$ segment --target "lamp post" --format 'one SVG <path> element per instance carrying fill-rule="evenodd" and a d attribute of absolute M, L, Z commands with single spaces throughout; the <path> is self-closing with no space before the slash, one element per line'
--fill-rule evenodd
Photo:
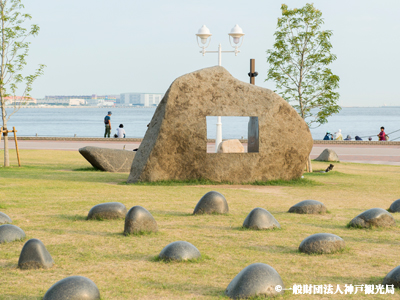
<path fill-rule="evenodd" d="M 230 33 L 228 33 L 229 37 L 230 45 L 235 49 L 232 51 L 223 51 L 220 43 L 217 51 L 207 51 L 206 48 L 208 48 L 210 44 L 212 35 L 209 29 L 204 25 L 201 27 L 196 35 L 197 37 L 197 42 L 200 48 L 203 48 L 200 52 L 204 57 L 206 53 L 218 53 L 218 65 L 221 66 L 221 59 L 222 53 L 235 53 L 235 57 L 240 52 L 239 48 L 242 46 L 244 38 L 244 34 L 242 29 L 236 24 L 232 29 Z M 215 152 L 217 152 L 219 144 L 222 142 L 222 127 L 221 116 L 218 116 L 217 119 L 216 129 Z M 201 46 L 199 42 L 199 38 L 202 44 Z M 233 39 L 233 44 L 231 43 Z"/>

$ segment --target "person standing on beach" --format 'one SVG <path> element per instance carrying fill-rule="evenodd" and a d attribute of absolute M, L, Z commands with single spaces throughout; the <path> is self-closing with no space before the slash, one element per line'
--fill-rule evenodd
<path fill-rule="evenodd" d="M 104 119 L 105 129 L 104 137 L 105 139 L 108 135 L 108 138 L 110 138 L 111 130 L 111 116 L 112 112 L 110 111 L 109 110 L 107 117 L 106 115 Z"/>
<path fill-rule="evenodd" d="M 379 139 L 379 141 L 386 141 L 386 133 L 384 131 L 385 128 L 383 126 L 379 129 L 381 130 L 379 134 L 377 135 Z"/>

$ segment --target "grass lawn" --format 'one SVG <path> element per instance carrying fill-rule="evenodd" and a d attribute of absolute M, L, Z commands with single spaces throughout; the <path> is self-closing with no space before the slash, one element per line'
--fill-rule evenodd
<path fill-rule="evenodd" d="M 0 211 L 5 213 L 28 235 L 25 241 L 0 244 L 0 299 L 40 299 L 54 283 L 68 276 L 77 275 L 88 277 L 96 283 L 103 299 L 221 299 L 228 284 L 247 265 L 258 262 L 269 264 L 280 274 L 287 288 L 297 284 L 324 284 L 341 285 L 342 291 L 345 284 L 380 284 L 387 273 L 400 264 L 400 226 L 386 229 L 347 229 L 346 224 L 358 214 L 370 208 L 378 207 L 387 209 L 393 201 L 400 198 L 400 166 L 336 163 L 332 173 L 305 174 L 307 184 L 295 183 L 283 186 L 241 185 L 125 185 L 128 174 L 95 171 L 77 151 L 23 150 L 21 156 L 23 167 L 17 168 L 14 151 L 10 153 L 12 168 L 0 168 Z M 114 201 L 121 202 L 129 209 L 137 204 L 151 211 L 159 226 L 159 233 L 139 236 L 123 236 L 124 220 L 87 221 L 86 216 L 93 205 Z M 17 268 L 19 254 L 25 242 L 31 238 L 38 238 L 43 242 L 55 261 L 55 267 L 45 270 L 21 270 Z M 336 234 L 345 240 L 347 248 L 343 252 L 327 255 L 308 255 L 297 252 L 301 241 L 309 235 L 323 232 Z M 188 241 L 197 247 L 205 258 L 194 262 L 166 263 L 155 259 L 164 246 L 178 240 Z M 207 192 L 215 189 L 226 197 L 230 211 L 228 215 L 191 215 L 199 199 Z M 242 230 L 241 226 L 248 213 L 255 207 L 262 207 L 271 212 L 282 226 L 282 230 L 260 231 Z M 362 292 L 355 295 L 294 295 L 287 290 L 283 299 L 400 299 L 400 293 L 397 289 L 394 295 L 366 295 Z M 322 215 L 300 215 L 286 213 L 291 206 L 305 199 L 319 200 L 327 206 L 329 213 Z M 313 162 L 314 169 L 326 169 L 327 163 Z M 400 225 L 400 214 L 392 215 Z"/>

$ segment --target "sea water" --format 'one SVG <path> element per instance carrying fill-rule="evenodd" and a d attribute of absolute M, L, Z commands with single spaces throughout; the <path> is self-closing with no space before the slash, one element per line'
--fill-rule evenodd
<path fill-rule="evenodd" d="M 16 127 L 19 136 L 66 137 L 104 137 L 104 124 L 103 120 L 109 109 L 112 111 L 111 122 L 113 136 L 116 132 L 117 127 L 123 123 L 128 138 L 140 138 L 144 137 L 148 124 L 151 120 L 156 108 L 142 108 L 138 107 L 118 108 L 60 107 L 50 108 L 22 108 L 12 116 L 8 123 L 8 128 Z M 389 134 L 391 140 L 400 139 L 400 107 L 353 107 L 341 109 L 340 113 L 328 118 L 328 123 L 316 128 L 311 128 L 311 132 L 314 139 L 322 139 L 327 131 L 333 133 L 341 129 L 343 136 L 350 135 L 353 139 L 357 135 L 366 140 L 370 136 L 376 141 L 381 126 L 385 126 L 385 132 Z M 223 139 L 247 138 L 248 122 L 248 117 L 222 117 L 222 125 Z M 215 139 L 217 117 L 207 117 L 207 138 Z M 276 140 L 286 138 L 276 133 Z M 392 134 L 394 130 L 399 130 Z"/>

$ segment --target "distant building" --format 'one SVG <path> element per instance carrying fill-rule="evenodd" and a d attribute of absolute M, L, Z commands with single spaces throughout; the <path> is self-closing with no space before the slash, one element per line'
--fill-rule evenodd
<path fill-rule="evenodd" d="M 23 105 L 36 104 L 37 102 L 38 101 L 34 98 L 30 97 L 12 96 L 8 96 L 10 97 L 4 97 L 5 103 L 7 105 L 18 105 L 16 106 Z"/>
<path fill-rule="evenodd" d="M 120 95 L 99 95 L 94 94 L 90 95 L 59 95 L 45 96 L 45 98 L 38 101 L 38 104 L 53 105 L 76 106 L 84 105 L 95 106 L 113 106 L 119 99 Z"/>
<path fill-rule="evenodd" d="M 164 95 L 165 94 L 157 93 L 152 93 L 154 94 L 146 93 L 122 93 L 119 100 L 119 104 L 124 105 L 142 106 L 146 107 L 157 106 L 161 101 Z"/>

